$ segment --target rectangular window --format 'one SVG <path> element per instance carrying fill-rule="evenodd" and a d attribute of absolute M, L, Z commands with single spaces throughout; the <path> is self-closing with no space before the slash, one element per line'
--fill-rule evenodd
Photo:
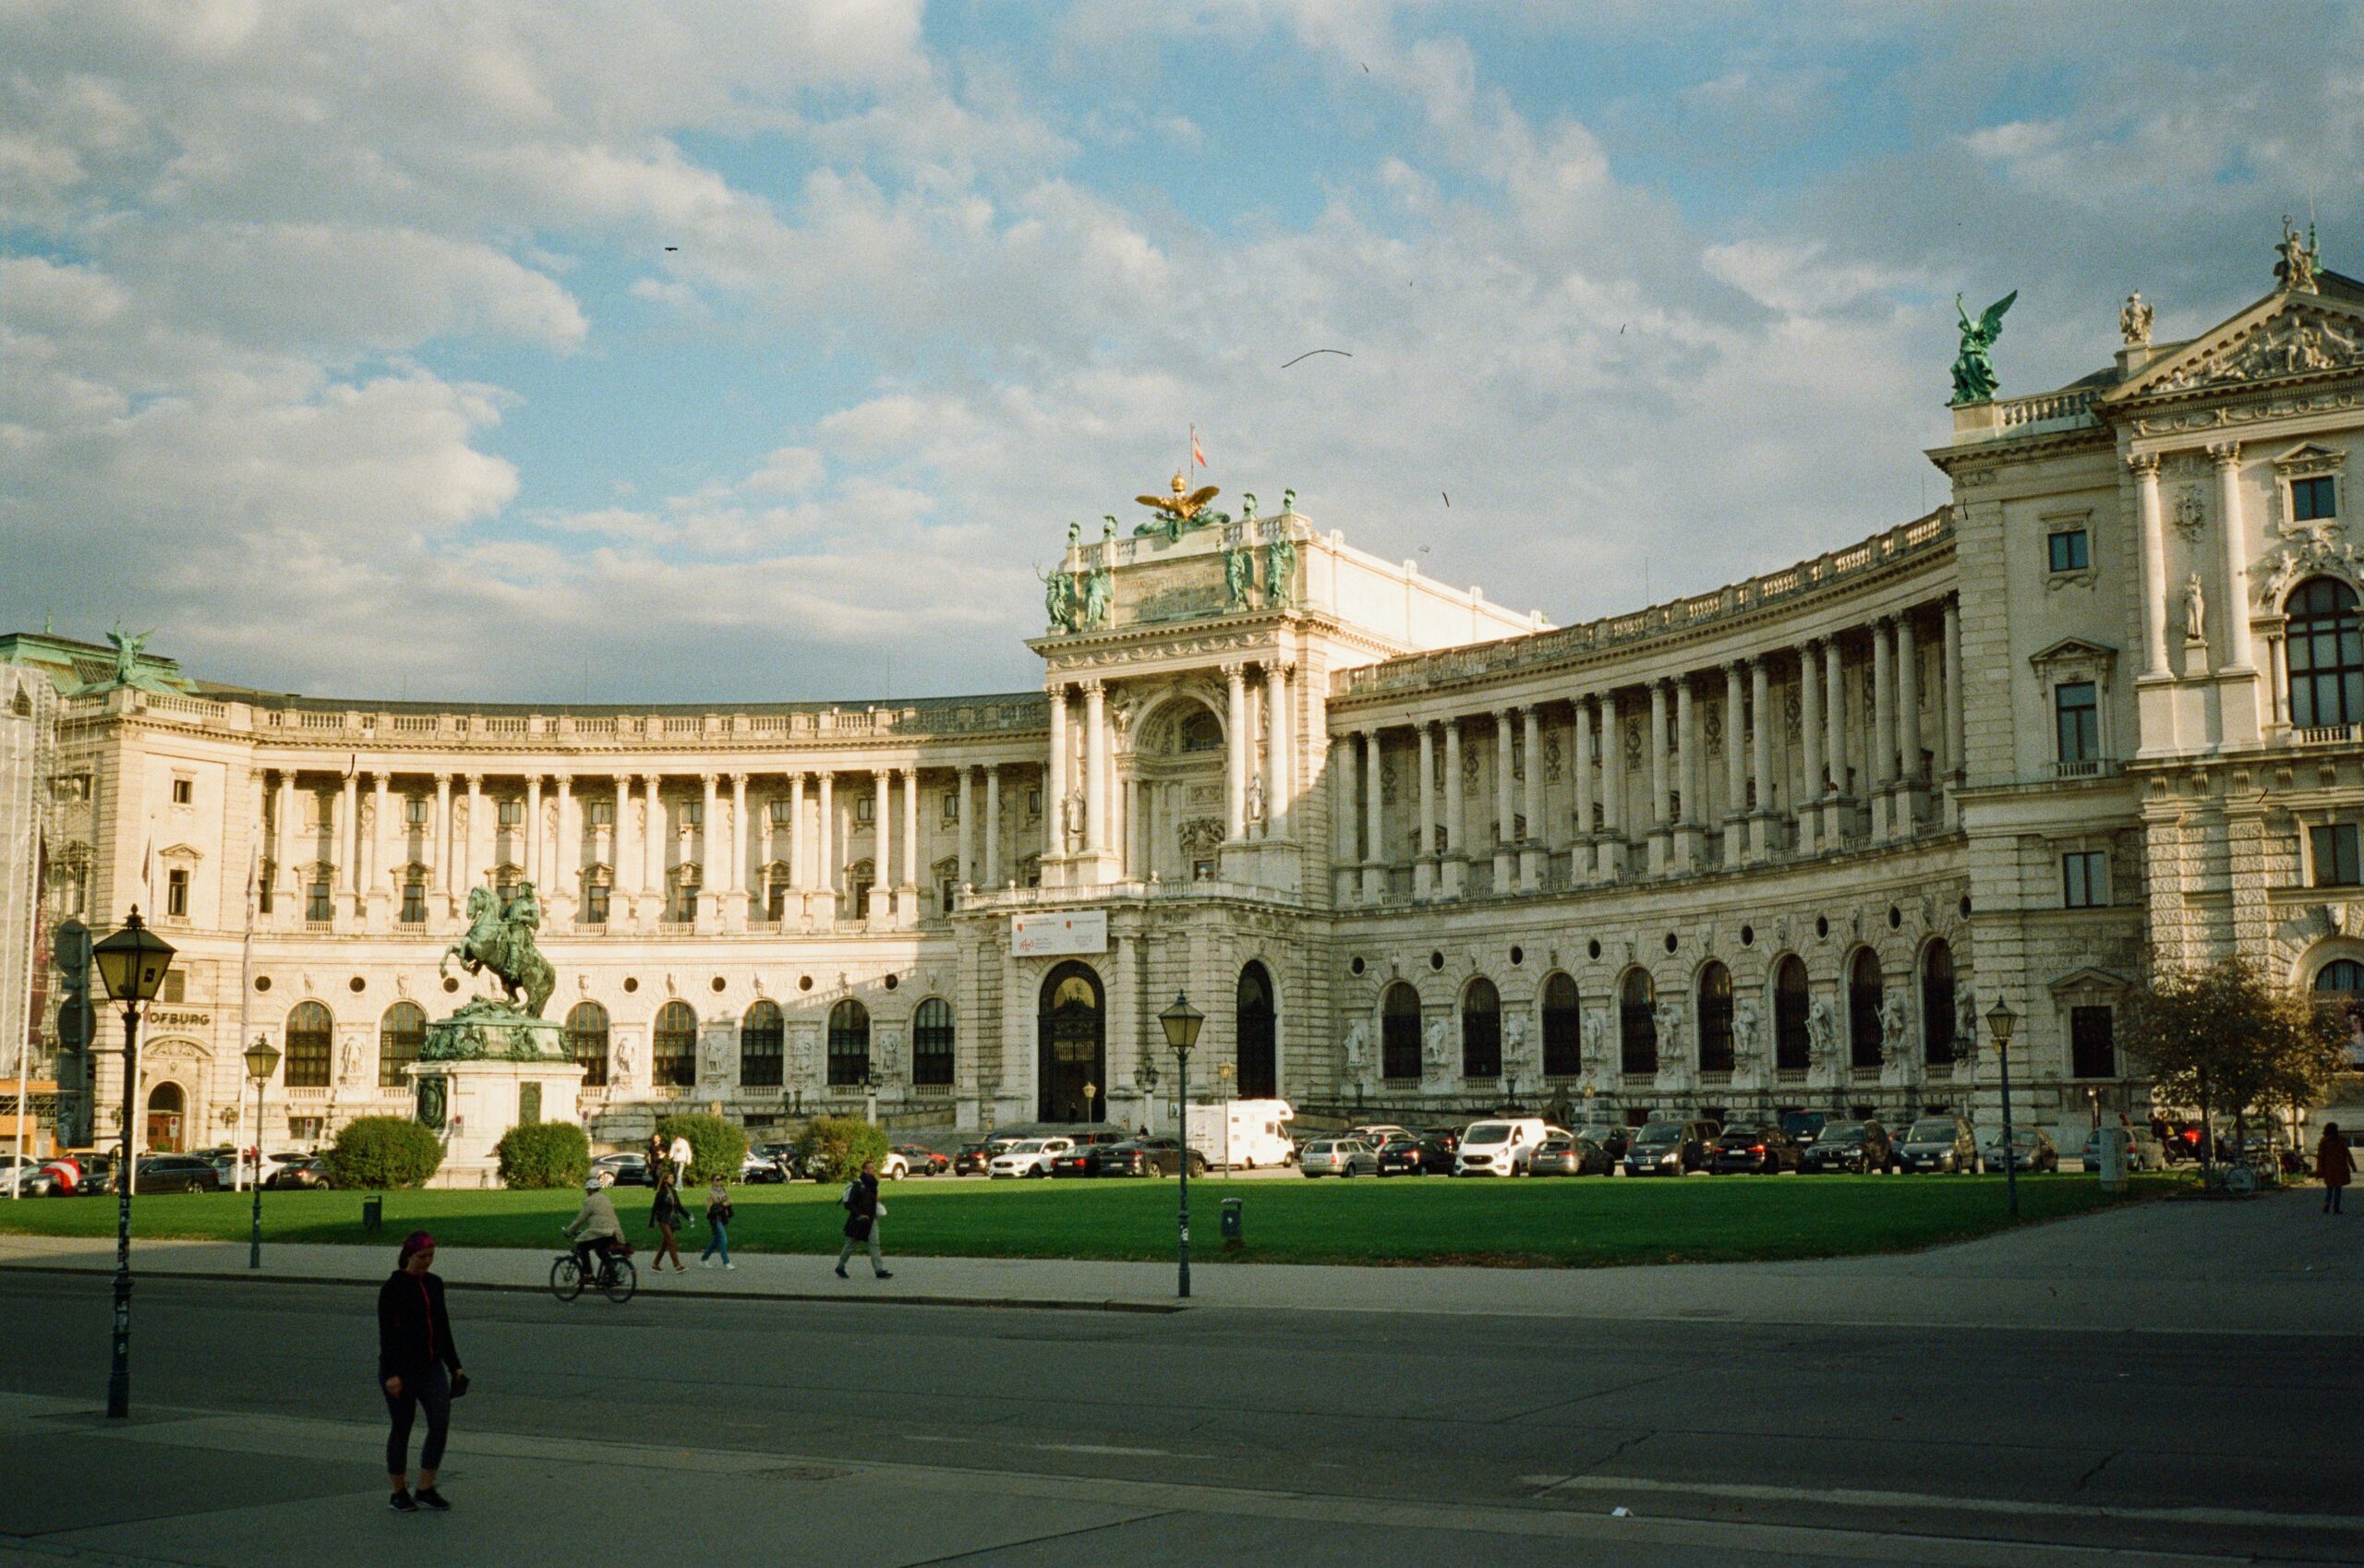
<path fill-rule="evenodd" d="M 257 887 L 257 911 L 260 915 L 272 913 L 274 904 L 273 887 L 275 869 L 267 862 L 263 865 Z"/>
<path fill-rule="evenodd" d="M 503 798 L 497 802 L 497 814 L 499 826 L 502 827 L 514 827 L 523 824 L 524 801 L 514 798 Z"/>
<path fill-rule="evenodd" d="M 692 798 L 681 802 L 682 822 L 693 826 L 702 826 L 704 821 L 704 801 L 698 798 Z"/>
<path fill-rule="evenodd" d="M 2114 1010 L 2106 1006 L 2074 1007 L 2070 1012 L 2072 1076 L 2079 1079 L 2109 1079 L 2118 1076 L 2114 1037 Z"/>
<path fill-rule="evenodd" d="M 312 922 L 328 922 L 333 918 L 333 914 L 329 884 L 323 880 L 309 884 L 306 919 Z"/>
<path fill-rule="evenodd" d="M 404 799 L 404 816 L 406 826 L 415 829 L 422 829 L 427 826 L 428 818 L 428 800 L 419 796 L 411 796 Z"/>
<path fill-rule="evenodd" d="M 615 802 L 611 800 L 595 800 L 587 802 L 589 824 L 595 827 L 612 827 L 615 821 Z"/>
<path fill-rule="evenodd" d="M 175 968 L 167 971 L 163 980 L 158 998 L 162 1003 L 175 1004 L 186 1002 L 186 976 L 181 970 Z"/>
<path fill-rule="evenodd" d="M 768 802 L 768 814 L 771 825 L 777 828 L 789 826 L 791 822 L 791 799 L 784 796 L 771 798 Z"/>
<path fill-rule="evenodd" d="M 957 824 L 959 819 L 959 798 L 958 790 L 947 790 L 943 797 L 942 822 L 947 825 Z"/>
<path fill-rule="evenodd" d="M 777 923 L 784 920 L 789 890 L 785 883 L 774 882 L 767 888 L 766 917 L 771 922 Z"/>
<path fill-rule="evenodd" d="M 862 824 L 870 824 L 875 820 L 876 797 L 873 795 L 865 795 L 856 798 L 854 814 L 855 821 Z"/>
<path fill-rule="evenodd" d="M 193 781 L 187 778 L 174 778 L 171 787 L 171 799 L 173 803 L 178 805 L 186 805 L 193 803 Z"/>
<path fill-rule="evenodd" d="M 2292 514 L 2294 520 L 2301 522 L 2332 518 L 2335 515 L 2334 480 L 2330 475 L 2292 480 L 2291 485 Z"/>
<path fill-rule="evenodd" d="M 2092 681 L 2059 683 L 2055 690 L 2058 762 L 2068 763 L 2094 761 L 2099 758 L 2097 689 Z"/>
<path fill-rule="evenodd" d="M 426 918 L 424 883 L 411 879 L 404 884 L 400 920 L 404 924 L 424 924 Z"/>
<path fill-rule="evenodd" d="M 585 923 L 603 924 L 609 921 L 610 889 L 605 884 L 591 884 L 585 890 L 582 917 Z"/>
<path fill-rule="evenodd" d="M 939 887 L 939 911 L 947 916 L 957 910 L 959 894 L 959 886 L 957 878 L 947 877 L 941 880 Z"/>
<path fill-rule="evenodd" d="M 1043 809 L 1043 792 L 1040 787 L 1031 787 L 1027 793 L 1027 812 L 1030 819 L 1040 818 Z"/>
<path fill-rule="evenodd" d="M 2359 832 L 2357 824 L 2343 824 L 2310 828 L 2312 861 L 2312 885 L 2319 887 L 2355 886 L 2364 882 L 2364 861 L 2359 861 Z"/>
<path fill-rule="evenodd" d="M 2089 535 L 2083 527 L 2052 532 L 2048 537 L 2049 570 L 2055 573 L 2086 570 L 2089 564 Z"/>
<path fill-rule="evenodd" d="M 188 912 L 189 874 L 186 869 L 173 869 L 168 872 L 166 908 L 167 916 L 185 919 Z"/>
<path fill-rule="evenodd" d="M 2064 908 L 2101 907 L 2107 903 L 2105 851 L 2075 851 L 2062 857 Z"/>
<path fill-rule="evenodd" d="M 694 923 L 697 915 L 698 885 L 694 882 L 685 882 L 677 887 L 671 911 L 668 917 L 673 923 L 686 924 Z"/>

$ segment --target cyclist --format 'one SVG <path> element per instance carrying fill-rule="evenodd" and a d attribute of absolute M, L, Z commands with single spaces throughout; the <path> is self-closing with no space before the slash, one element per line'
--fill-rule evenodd
<path fill-rule="evenodd" d="M 611 1177 L 605 1172 L 593 1174 L 585 1180 L 585 1198 L 574 1221 L 561 1228 L 566 1235 L 575 1238 L 574 1256 L 586 1279 L 598 1277 L 591 1258 L 596 1252 L 604 1267 L 604 1260 L 621 1244 L 624 1233 L 612 1201 L 606 1189 Z"/>

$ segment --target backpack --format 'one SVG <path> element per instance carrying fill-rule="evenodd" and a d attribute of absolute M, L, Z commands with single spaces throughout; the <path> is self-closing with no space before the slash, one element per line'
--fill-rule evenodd
<path fill-rule="evenodd" d="M 841 1197 L 840 1207 L 850 1212 L 855 1207 L 856 1195 L 860 1186 L 859 1177 L 850 1182 Z"/>

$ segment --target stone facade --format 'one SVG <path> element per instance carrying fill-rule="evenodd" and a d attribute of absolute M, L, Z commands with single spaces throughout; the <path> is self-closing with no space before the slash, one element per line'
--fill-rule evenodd
<path fill-rule="evenodd" d="M 1563 629 L 1369 556 L 1297 512 L 1071 543 L 1050 593 L 1042 692 L 899 703 L 635 708 L 345 702 L 74 677 L 18 638 L 11 662 L 48 668 L 61 690 L 49 902 L 86 901 L 102 929 L 138 901 L 183 951 L 187 991 L 151 1027 L 146 1076 L 183 1098 L 186 1141 L 211 1141 L 239 1093 L 239 1043 L 267 1034 L 286 1053 L 270 1118 L 301 1141 L 356 1114 L 404 1110 L 415 1026 L 481 988 L 438 972 L 471 887 L 534 881 L 596 1137 L 628 1139 L 669 1104 L 714 1104 L 762 1128 L 874 1103 L 902 1126 L 963 1128 L 1085 1116 L 1164 1123 L 1176 1084 L 1154 1015 L 1182 991 L 1210 1015 L 1193 1088 L 1405 1118 L 1523 1102 L 1596 1115 L 1822 1108 L 1995 1115 L 1997 1067 L 1978 1017 L 2000 996 L 2024 1018 L 2011 1063 L 2016 1115 L 2080 1142 L 2090 1116 L 2148 1103 L 2112 1040 L 2116 1001 L 2147 958 L 2267 957 L 2304 987 L 2364 980 L 2364 897 L 2348 902 L 2364 798 L 2364 652 L 2352 649 L 2364 539 L 2350 542 L 2346 462 L 2363 421 L 2364 287 L 2322 272 L 2185 343 L 2128 346 L 2110 368 L 2054 394 L 1957 408 L 1948 506 L 1842 549 L 1713 592 Z M 246 952 L 247 868 L 260 890 Z"/>

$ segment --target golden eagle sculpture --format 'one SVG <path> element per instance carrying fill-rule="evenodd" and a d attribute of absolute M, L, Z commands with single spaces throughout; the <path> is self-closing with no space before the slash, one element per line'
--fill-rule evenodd
<path fill-rule="evenodd" d="M 1152 522 L 1137 530 L 1137 534 L 1162 533 L 1170 540 L 1177 537 L 1182 530 L 1217 520 L 1215 516 L 1200 517 L 1210 503 L 1221 492 L 1216 486 L 1205 486 L 1186 494 L 1186 481 L 1178 471 L 1171 482 L 1171 497 L 1150 494 L 1137 496 L 1137 501 L 1160 514 Z"/>

